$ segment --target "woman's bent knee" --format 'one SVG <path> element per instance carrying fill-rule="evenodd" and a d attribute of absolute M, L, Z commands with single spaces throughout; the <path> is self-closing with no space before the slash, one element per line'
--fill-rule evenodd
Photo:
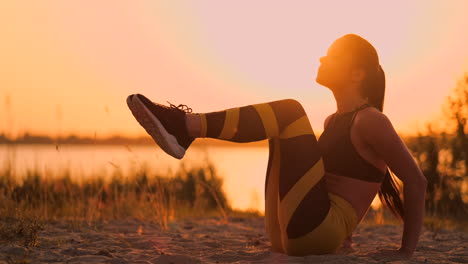
<path fill-rule="evenodd" d="M 294 99 L 284 99 L 280 101 L 284 104 L 285 110 L 289 110 L 289 111 L 305 113 L 304 109 L 301 103 L 298 101 Z"/>
<path fill-rule="evenodd" d="M 293 122 L 306 115 L 305 111 L 301 104 L 297 100 L 291 99 L 282 99 L 284 100 L 274 101 L 269 103 L 275 115 L 276 119 L 278 123 L 278 127 L 280 132 L 290 124 Z"/>

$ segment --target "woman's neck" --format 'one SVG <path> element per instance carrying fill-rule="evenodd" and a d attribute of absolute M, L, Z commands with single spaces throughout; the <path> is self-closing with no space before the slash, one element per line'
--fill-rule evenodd
<path fill-rule="evenodd" d="M 368 100 L 357 93 L 353 91 L 355 91 L 355 89 L 342 89 L 345 91 L 350 91 L 348 92 L 334 92 L 334 96 L 336 101 L 337 106 L 337 110 L 336 113 L 343 113 L 350 112 L 355 110 L 359 107 L 366 103 L 368 103 Z"/>

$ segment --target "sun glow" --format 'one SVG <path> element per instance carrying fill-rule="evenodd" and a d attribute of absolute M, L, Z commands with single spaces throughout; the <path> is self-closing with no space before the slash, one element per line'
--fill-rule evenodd
<path fill-rule="evenodd" d="M 140 135 L 145 133 L 131 117 L 124 100 L 128 94 L 140 92 L 159 102 L 168 101 L 187 104 L 199 112 L 213 111 L 231 107 L 285 98 L 295 98 L 303 103 L 315 130 L 320 133 L 325 116 L 335 111 L 335 102 L 329 90 L 314 82 L 319 59 L 334 39 L 348 33 L 360 34 L 376 47 L 387 78 L 387 90 L 384 110 L 399 131 L 410 133 L 421 127 L 425 121 L 433 119 L 449 91 L 468 68 L 468 36 L 465 31 L 468 26 L 464 11 L 468 9 L 468 1 L 396 1 L 383 3 L 374 1 L 336 2 L 305 2 L 292 4 L 265 2 L 232 3 L 205 1 L 190 3 L 178 1 L 149 1 L 129 4 L 122 2 L 39 2 L 26 4 L 14 1 L 5 1 L 0 7 L 0 31 L 3 35 L 0 56 L 0 132 L 18 136 L 26 131 L 52 135 L 72 133 L 103 136 L 111 134 Z"/>

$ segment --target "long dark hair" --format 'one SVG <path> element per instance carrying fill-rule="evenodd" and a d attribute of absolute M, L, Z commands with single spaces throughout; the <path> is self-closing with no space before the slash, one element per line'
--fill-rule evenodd
<path fill-rule="evenodd" d="M 387 168 L 385 176 L 380 189 L 378 195 L 381 201 L 391 210 L 394 215 L 398 217 L 403 218 L 404 214 L 403 203 L 400 194 L 401 192 L 398 183 L 396 182 L 389 169 Z M 379 65 L 376 73 L 372 77 L 372 73 L 368 78 L 365 78 L 369 80 L 363 83 L 368 87 L 363 87 L 363 91 L 368 98 L 368 102 L 376 108 L 382 112 L 383 112 L 383 108 L 385 89 L 385 74 L 381 66 Z"/>
<path fill-rule="evenodd" d="M 361 93 L 364 98 L 368 97 L 368 103 L 376 108 L 383 113 L 383 109 L 385 90 L 385 74 L 381 66 L 380 66 L 376 49 L 366 40 L 359 36 L 353 34 L 349 34 L 342 37 L 348 42 L 349 40 L 349 46 L 354 55 L 355 61 L 359 66 L 363 67 L 366 72 L 366 76 L 363 82 Z M 392 174 L 388 168 L 378 194 L 380 199 L 391 211 L 397 217 L 403 218 L 404 214 L 403 203 L 400 196 L 401 192 L 399 186 L 392 175 Z"/>

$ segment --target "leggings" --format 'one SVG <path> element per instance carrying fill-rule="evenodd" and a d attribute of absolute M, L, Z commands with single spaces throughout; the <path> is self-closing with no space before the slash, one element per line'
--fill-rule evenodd
<path fill-rule="evenodd" d="M 270 102 L 227 109 L 222 111 L 199 114 L 201 118 L 201 137 L 215 138 L 235 142 L 250 142 L 268 139 L 269 145 L 269 155 L 265 185 L 265 219 L 266 231 L 271 241 L 272 250 L 298 256 L 304 255 L 333 253 L 357 225 L 357 217 L 354 209 L 348 202 L 339 196 L 328 192 L 324 178 L 325 172 L 323 161 L 314 133 L 304 110 L 300 103 L 292 99 L 286 99 Z"/>

